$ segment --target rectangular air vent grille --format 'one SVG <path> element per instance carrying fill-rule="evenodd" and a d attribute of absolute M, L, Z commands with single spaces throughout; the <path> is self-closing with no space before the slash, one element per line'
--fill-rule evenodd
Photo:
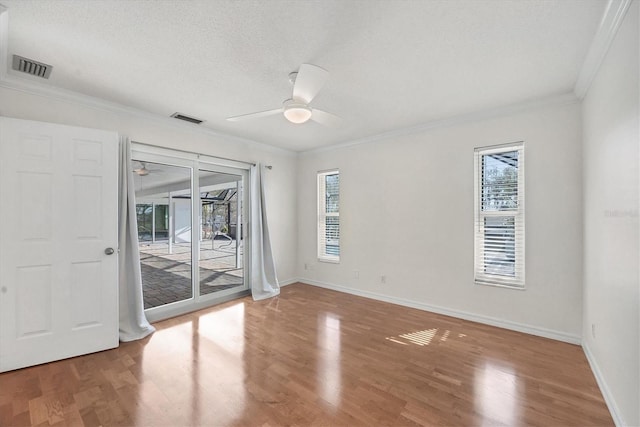
<path fill-rule="evenodd" d="M 12 69 L 18 71 L 26 73 L 35 76 L 47 79 L 49 78 L 53 66 L 39 62 L 26 58 L 22 57 L 18 55 L 13 55 Z"/>
<path fill-rule="evenodd" d="M 172 114 L 171 117 L 181 120 L 196 124 L 201 124 L 204 120 L 199 119 L 192 117 L 179 113 L 175 112 L 177 113 Z"/>

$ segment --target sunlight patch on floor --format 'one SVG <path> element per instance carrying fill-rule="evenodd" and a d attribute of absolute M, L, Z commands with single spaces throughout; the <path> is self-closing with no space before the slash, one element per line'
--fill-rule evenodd
<path fill-rule="evenodd" d="M 419 331 L 402 334 L 384 338 L 387 340 L 398 344 L 405 345 L 413 344 L 421 346 L 427 346 L 438 339 L 441 342 L 445 342 L 450 339 L 452 334 L 450 330 L 444 330 L 438 338 L 439 328 L 432 328 Z M 458 339 L 459 338 L 467 337 L 465 334 L 457 334 Z"/>

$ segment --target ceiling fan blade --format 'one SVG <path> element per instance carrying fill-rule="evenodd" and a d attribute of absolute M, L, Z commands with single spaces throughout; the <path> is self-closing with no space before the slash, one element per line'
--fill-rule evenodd
<path fill-rule="evenodd" d="M 132 172 L 140 176 L 144 176 L 148 174 L 149 172 L 147 168 L 146 167 L 145 162 L 137 161 L 133 160 L 131 164 L 132 168 Z M 137 168 L 133 168 L 135 162 L 139 163 Z"/>
<path fill-rule="evenodd" d="M 329 74 L 325 69 L 311 64 L 302 64 L 300 67 L 296 77 L 293 89 L 293 99 L 297 101 L 309 104 L 325 84 Z"/>
<path fill-rule="evenodd" d="M 312 109 L 311 120 L 326 126 L 331 127 L 339 127 L 342 123 L 342 119 L 334 114 L 326 112 L 322 110 Z"/>
<path fill-rule="evenodd" d="M 277 109 L 264 111 L 237 116 L 229 117 L 225 120 L 230 121 L 239 121 L 243 120 L 264 117 L 273 115 L 284 112 L 282 108 Z"/>

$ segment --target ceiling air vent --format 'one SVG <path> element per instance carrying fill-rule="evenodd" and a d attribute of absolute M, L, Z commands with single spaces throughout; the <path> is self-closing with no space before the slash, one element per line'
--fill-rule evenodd
<path fill-rule="evenodd" d="M 177 113 L 172 114 L 171 117 L 181 120 L 196 124 L 201 124 L 204 120 L 199 119 L 192 117 L 179 113 L 175 112 Z"/>
<path fill-rule="evenodd" d="M 18 71 L 26 73 L 30 75 L 47 79 L 49 78 L 53 66 L 39 62 L 26 58 L 22 57 L 18 55 L 13 55 L 12 69 Z"/>

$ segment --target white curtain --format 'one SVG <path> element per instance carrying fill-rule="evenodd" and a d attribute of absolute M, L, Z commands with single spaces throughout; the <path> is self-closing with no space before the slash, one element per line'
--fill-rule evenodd
<path fill-rule="evenodd" d="M 120 141 L 119 188 L 119 297 L 119 333 L 120 341 L 131 341 L 140 339 L 154 332 L 155 328 L 147 321 L 144 312 L 141 271 L 138 244 L 137 223 L 134 182 L 132 178 L 131 159 L 131 144 L 129 139 L 121 136 Z"/>
<path fill-rule="evenodd" d="M 272 297 L 278 295 L 280 292 L 271 245 L 266 213 L 264 182 L 265 169 L 260 163 L 251 167 L 251 254 L 251 291 L 254 300 L 260 300 Z"/>

